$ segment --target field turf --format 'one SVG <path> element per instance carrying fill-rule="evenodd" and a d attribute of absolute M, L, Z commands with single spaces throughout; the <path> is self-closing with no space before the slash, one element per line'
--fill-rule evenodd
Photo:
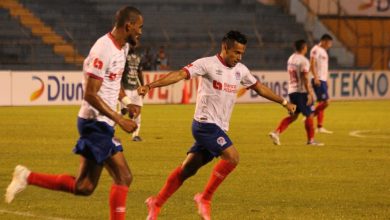
<path fill-rule="evenodd" d="M 390 219 L 390 101 L 365 101 L 363 102 L 333 102 L 326 112 L 325 119 L 325 127 L 336 132 L 332 135 L 318 134 L 316 140 L 327 144 L 322 147 L 310 147 L 305 145 L 306 141 L 302 116 L 281 135 L 282 146 L 274 146 L 267 135 L 286 114 L 285 110 L 277 104 L 242 104 L 236 105 L 231 122 L 229 134 L 240 154 L 240 165 L 223 183 L 214 196 L 212 217 L 216 220 L 255 219 Z M 22 164 L 35 171 L 53 173 L 77 174 L 79 158 L 71 152 L 78 137 L 76 126 L 76 117 L 79 106 L 56 106 L 54 107 L 0 107 L 0 187 L 2 195 L 10 180 L 15 165 Z M 143 108 L 141 136 L 145 141 L 138 143 L 130 142 L 130 137 L 117 127 L 117 136 L 122 140 L 127 158 L 134 176 L 134 180 L 128 195 L 127 208 L 127 218 L 132 220 L 145 219 L 147 212 L 144 200 L 149 196 L 157 193 L 164 183 L 168 174 L 181 163 L 187 150 L 193 143 L 190 128 L 194 105 L 147 105 Z M 0 199 L 0 219 L 94 219 L 108 219 L 108 196 L 111 180 L 105 170 L 95 193 L 89 197 L 77 197 L 61 192 L 55 192 L 31 186 L 17 196 L 13 203 L 7 204 Z M 197 175 L 189 179 L 175 195 L 167 202 L 162 211 L 160 219 L 164 220 L 181 219 L 185 220 L 198 219 L 192 196 L 203 189 L 215 161 L 198 171 Z M 361 137 L 350 136 L 349 133 L 358 130 Z"/>

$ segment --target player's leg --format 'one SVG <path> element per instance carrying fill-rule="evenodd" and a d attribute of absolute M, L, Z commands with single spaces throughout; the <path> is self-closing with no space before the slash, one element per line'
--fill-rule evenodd
<path fill-rule="evenodd" d="M 137 129 L 133 132 L 132 136 L 132 140 L 135 141 L 142 141 L 141 137 L 139 136 L 141 125 L 141 114 L 140 114 L 134 119 L 134 123 L 135 121 L 137 125 Z"/>
<path fill-rule="evenodd" d="M 334 132 L 328 130 L 323 127 L 324 117 L 324 113 L 325 109 L 329 106 L 329 97 L 328 92 L 327 83 L 323 81 L 321 81 L 321 83 L 320 87 L 317 87 L 316 96 L 317 94 L 318 103 L 314 112 L 314 115 L 317 116 L 317 131 L 321 133 L 325 133 L 330 134 Z"/>
<path fill-rule="evenodd" d="M 199 193 L 194 196 L 194 200 L 197 206 L 199 215 L 206 220 L 211 219 L 211 201 L 212 197 L 217 189 L 220 185 L 226 178 L 235 168 L 239 162 L 239 153 L 233 145 L 231 145 L 222 151 L 221 158 L 218 162 L 214 167 L 210 177 L 202 193 Z"/>
<path fill-rule="evenodd" d="M 287 129 L 289 125 L 289 124 L 293 123 L 298 117 L 300 112 L 300 110 L 298 106 L 294 114 L 286 117 L 283 119 L 282 119 L 277 128 L 273 131 L 269 133 L 269 136 L 272 140 L 275 145 L 280 145 L 280 139 L 279 135 Z M 298 93 L 291 93 L 293 94 L 289 94 L 290 102 L 297 105 L 298 99 Z"/>
<path fill-rule="evenodd" d="M 295 114 L 288 116 L 281 120 L 281 121 L 276 129 L 275 129 L 274 133 L 278 134 L 278 135 L 285 131 L 291 123 L 292 123 L 298 118 L 299 114 L 300 113 L 295 113 Z"/>
<path fill-rule="evenodd" d="M 118 152 L 106 160 L 104 164 L 110 175 L 113 179 L 114 183 L 111 186 L 110 194 L 109 198 L 110 210 L 110 220 L 124 220 L 126 211 L 126 201 L 127 197 L 128 189 L 132 181 L 132 174 L 125 158 L 122 152 Z"/>
<path fill-rule="evenodd" d="M 102 170 L 102 166 L 91 160 L 86 159 L 83 157 L 81 157 L 80 168 L 78 177 L 76 178 L 73 176 L 66 174 L 57 174 L 57 175 L 34 172 L 25 167 L 20 165 L 16 166 L 13 176 L 13 180 L 6 190 L 6 202 L 10 203 L 14 198 L 16 194 L 22 191 L 29 185 L 33 185 L 44 188 L 54 190 L 62 191 L 72 193 L 76 195 L 84 195 L 86 196 L 92 194 L 97 184 Z"/>
<path fill-rule="evenodd" d="M 163 187 L 156 196 L 149 197 L 146 201 L 148 208 L 148 215 L 147 220 L 156 220 L 161 208 L 164 204 L 172 195 L 172 194 L 178 190 L 185 180 L 194 175 L 195 175 L 199 168 L 200 168 L 209 162 L 213 158 L 207 155 L 204 151 L 202 152 L 190 152 L 187 156 L 183 163 L 172 171 L 168 177 Z"/>
<path fill-rule="evenodd" d="M 308 145 L 317 146 L 322 146 L 323 144 L 324 143 L 319 143 L 314 140 L 314 132 L 315 134 L 314 127 L 314 119 L 313 106 L 312 104 L 308 105 L 308 98 L 307 93 L 301 93 L 300 96 L 299 100 L 297 103 L 297 109 L 299 108 L 305 118 L 304 122 L 307 138 L 307 143 Z"/>

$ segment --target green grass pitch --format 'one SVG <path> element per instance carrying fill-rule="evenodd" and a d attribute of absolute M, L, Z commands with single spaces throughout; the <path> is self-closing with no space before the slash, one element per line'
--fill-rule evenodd
<path fill-rule="evenodd" d="M 390 101 L 360 101 L 358 102 L 333 102 L 326 112 L 325 119 L 325 127 L 336 132 L 332 135 L 318 134 L 316 140 L 327 144 L 323 147 L 310 147 L 305 145 L 306 139 L 302 116 L 281 135 L 282 146 L 274 146 L 267 135 L 269 131 L 273 130 L 286 114 L 285 110 L 277 104 L 237 104 L 233 113 L 229 134 L 240 153 L 240 163 L 237 168 L 223 183 L 214 196 L 212 218 L 218 220 L 251 219 L 390 219 Z M 71 152 L 78 137 L 76 125 L 77 106 L 56 106 L 54 107 L 0 107 L 0 187 L 2 195 L 10 180 L 15 165 L 22 164 L 34 171 L 53 173 L 77 174 L 79 158 Z M 134 180 L 128 195 L 127 206 L 127 218 L 132 220 L 145 219 L 147 212 L 144 200 L 149 196 L 157 193 L 164 183 L 168 174 L 185 159 L 186 150 L 192 145 L 193 141 L 190 130 L 194 105 L 147 105 L 143 107 L 141 135 L 145 142 L 135 143 L 130 141 L 130 137 L 117 127 L 117 135 L 122 141 L 127 159 L 134 175 Z M 103 172 L 100 182 L 94 194 L 89 197 L 77 197 L 61 192 L 51 191 L 31 186 L 17 196 L 13 203 L 7 204 L 0 199 L 0 219 L 108 219 L 108 194 L 111 182 L 107 172 Z M 198 219 L 193 199 L 194 194 L 202 190 L 209 176 L 215 161 L 199 170 L 197 175 L 189 179 L 166 204 L 161 213 L 160 220 L 181 219 L 185 220 Z M 348 133 L 361 129 L 363 137 L 352 137 Z"/>

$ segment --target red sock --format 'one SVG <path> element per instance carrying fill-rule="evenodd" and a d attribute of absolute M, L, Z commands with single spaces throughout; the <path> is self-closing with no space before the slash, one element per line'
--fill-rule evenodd
<path fill-rule="evenodd" d="M 49 189 L 63 191 L 71 193 L 74 193 L 75 189 L 75 177 L 68 175 L 64 174 L 58 175 L 52 175 L 39 173 L 31 172 L 31 174 L 29 175 L 27 180 L 28 184 L 37 186 Z"/>
<path fill-rule="evenodd" d="M 313 117 L 310 117 L 310 116 L 306 118 L 305 123 L 305 127 L 307 135 L 308 141 L 310 141 L 314 139 L 314 132 Z"/>
<path fill-rule="evenodd" d="M 278 133 L 282 133 L 289 125 L 292 121 L 293 123 L 293 119 L 290 115 L 289 117 L 284 118 L 280 123 L 277 129 L 276 130 Z"/>
<path fill-rule="evenodd" d="M 161 207 L 174 192 L 182 185 L 183 181 L 182 181 L 180 176 L 182 171 L 182 167 L 180 166 L 179 166 L 170 174 L 165 184 L 158 194 L 156 198 L 156 205 Z"/>
<path fill-rule="evenodd" d="M 208 200 L 210 201 L 214 193 L 218 187 L 228 175 L 231 172 L 235 169 L 236 166 L 237 165 L 225 160 L 220 160 L 215 166 L 212 173 L 210 178 L 202 194 L 202 196 L 204 200 Z"/>
<path fill-rule="evenodd" d="M 125 220 L 126 208 L 126 200 L 128 191 L 128 187 L 126 186 L 112 184 L 110 194 L 109 200 L 110 210 L 110 220 Z"/>
<path fill-rule="evenodd" d="M 324 119 L 324 110 L 322 110 L 318 112 L 317 119 L 317 127 L 320 128 L 322 127 Z"/>
<path fill-rule="evenodd" d="M 321 101 L 321 102 L 318 103 L 315 109 L 314 114 L 316 117 L 320 112 L 321 111 L 322 111 L 328 106 L 326 102 Z"/>

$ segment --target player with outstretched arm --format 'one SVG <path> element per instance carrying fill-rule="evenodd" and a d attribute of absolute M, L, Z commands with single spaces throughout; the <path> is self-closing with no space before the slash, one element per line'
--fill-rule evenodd
<path fill-rule="evenodd" d="M 223 37 L 221 47 L 221 52 L 214 56 L 202 58 L 197 60 L 178 71 L 171 72 L 163 78 L 139 88 L 138 89 L 139 95 L 146 95 L 150 89 L 166 86 L 177 82 L 184 79 L 188 79 L 198 76 L 200 77 L 195 113 L 192 125 L 192 133 L 195 140 L 194 144 L 189 150 L 183 163 L 173 170 L 163 187 L 157 195 L 149 197 L 146 201 L 148 209 L 147 220 L 153 220 L 157 219 L 160 209 L 167 200 L 183 183 L 187 179 L 195 174 L 197 170 L 208 163 L 215 157 L 220 157 L 221 159 L 214 168 L 210 178 L 203 192 L 195 195 L 194 199 L 198 208 L 198 212 L 203 219 L 211 219 L 211 200 L 214 193 L 218 187 L 223 181 L 235 168 L 239 162 L 239 155 L 237 150 L 228 136 L 225 132 L 229 129 L 229 123 L 231 115 L 236 99 L 238 89 L 240 84 L 255 91 L 261 96 L 275 102 L 279 103 L 284 107 L 292 114 L 295 110 L 295 105 L 289 103 L 281 97 L 273 93 L 269 88 L 258 82 L 245 65 L 240 62 L 245 52 L 247 40 L 245 36 L 237 31 L 230 31 Z"/>

